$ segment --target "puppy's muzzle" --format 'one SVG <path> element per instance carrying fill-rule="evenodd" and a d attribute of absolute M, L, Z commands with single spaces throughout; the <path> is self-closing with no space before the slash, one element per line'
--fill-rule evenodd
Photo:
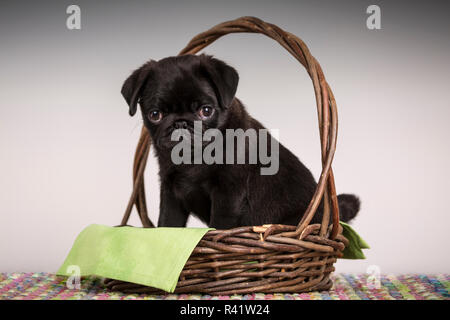
<path fill-rule="evenodd" d="M 173 124 L 174 129 L 188 129 L 188 126 L 187 121 L 183 120 L 177 120 L 179 121 L 175 121 L 174 126 Z"/>

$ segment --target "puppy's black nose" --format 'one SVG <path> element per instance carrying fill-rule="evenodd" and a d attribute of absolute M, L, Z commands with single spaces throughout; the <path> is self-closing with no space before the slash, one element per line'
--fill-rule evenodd
<path fill-rule="evenodd" d="M 177 120 L 179 121 L 175 121 L 174 126 L 175 129 L 187 129 L 188 125 L 187 127 L 187 122 L 183 120 Z"/>

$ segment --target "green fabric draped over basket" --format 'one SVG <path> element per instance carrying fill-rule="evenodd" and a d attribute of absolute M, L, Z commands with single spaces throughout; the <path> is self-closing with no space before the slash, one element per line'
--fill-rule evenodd
<path fill-rule="evenodd" d="M 58 270 L 57 275 L 68 276 L 74 275 L 71 266 L 77 266 L 80 272 L 79 276 L 88 276 L 92 275 L 145 285 L 161 289 L 168 292 L 174 292 L 181 272 L 186 262 L 194 249 L 203 236 L 211 229 L 207 228 L 145 228 L 123 227 L 118 228 L 95 224 L 87 226 L 78 236 L 73 246 L 63 264 Z M 365 259 L 364 255 L 360 249 L 368 247 L 367 243 L 347 224 L 340 222 L 344 229 L 344 236 L 350 241 L 344 252 L 344 258 L 355 259 Z"/>
<path fill-rule="evenodd" d="M 69 265 L 79 266 L 80 276 L 94 275 L 119 280 L 155 287 L 170 292 L 174 291 L 180 274 L 187 260 L 197 244 L 207 231 L 212 229 L 204 228 L 145 228 L 123 227 L 118 228 L 95 224 L 84 229 L 77 238 L 65 261 L 58 271 L 57 275 L 71 276 Z"/>

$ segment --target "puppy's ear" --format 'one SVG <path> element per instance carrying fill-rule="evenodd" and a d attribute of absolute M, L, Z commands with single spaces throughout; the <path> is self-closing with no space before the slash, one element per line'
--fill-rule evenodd
<path fill-rule="evenodd" d="M 142 88 L 146 81 L 151 70 L 152 65 L 156 62 L 154 60 L 150 60 L 150 61 L 146 63 L 138 69 L 133 72 L 125 81 L 122 87 L 121 92 L 126 101 L 129 106 L 129 112 L 130 116 L 134 116 L 137 110 L 137 104 L 139 100 Z"/>
<path fill-rule="evenodd" d="M 202 65 L 205 69 L 208 76 L 213 85 L 220 102 L 223 108 L 228 108 L 232 101 L 235 95 L 237 88 L 239 80 L 239 76 L 236 70 L 222 61 L 207 55 L 200 55 Z"/>

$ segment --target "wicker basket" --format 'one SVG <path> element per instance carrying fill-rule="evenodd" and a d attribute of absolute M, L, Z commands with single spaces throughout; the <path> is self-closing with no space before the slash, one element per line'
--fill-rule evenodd
<path fill-rule="evenodd" d="M 342 228 L 339 224 L 339 212 L 333 174 L 331 166 L 336 145 L 337 131 L 337 110 L 333 94 L 325 79 L 320 65 L 310 53 L 306 45 L 296 36 L 274 25 L 253 17 L 243 17 L 238 19 L 222 23 L 194 37 L 179 54 L 195 54 L 222 36 L 232 33 L 260 33 L 276 41 L 298 60 L 306 69 L 312 80 L 315 92 L 321 143 L 322 161 L 322 172 L 314 195 L 298 226 L 278 225 L 251 226 L 239 227 L 234 229 L 209 231 L 198 244 L 182 270 L 175 293 L 204 293 L 215 295 L 243 294 L 258 292 L 266 293 L 281 292 L 300 292 L 329 289 L 332 285 L 330 275 L 334 270 L 333 264 L 349 242 L 342 234 Z M 144 126 L 136 151 L 133 170 L 134 188 L 124 216 L 121 225 L 127 224 L 133 206 L 135 204 L 144 227 L 153 227 L 147 213 L 143 175 L 151 144 L 150 136 Z M 146 293 L 161 293 L 160 289 L 109 279 L 104 282 L 109 289 L 127 292 Z M 322 224 L 309 224 L 322 200 L 324 209 Z"/>

